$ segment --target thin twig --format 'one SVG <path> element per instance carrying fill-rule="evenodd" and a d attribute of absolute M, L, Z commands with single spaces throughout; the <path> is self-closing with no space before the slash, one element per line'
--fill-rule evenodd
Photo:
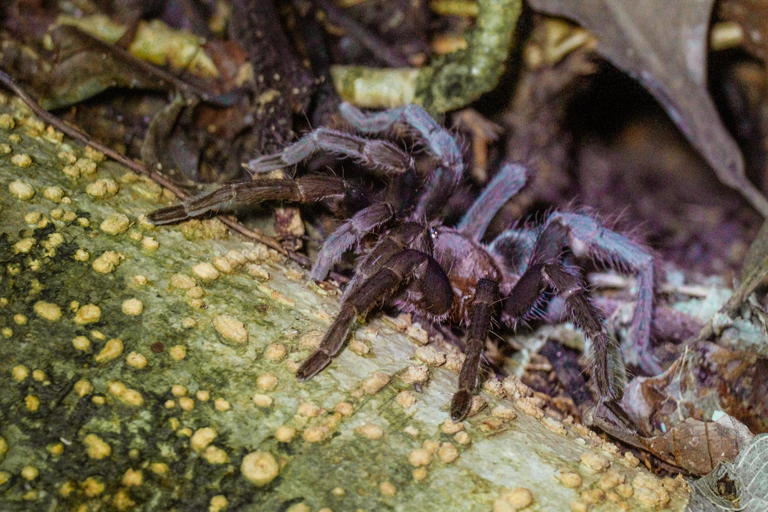
<path fill-rule="evenodd" d="M 171 181 L 157 172 L 152 171 L 142 164 L 121 154 L 99 142 L 84 132 L 68 124 L 44 109 L 15 82 L 10 75 L 0 69 L 0 82 L 16 94 L 38 117 L 58 130 L 94 149 L 101 152 L 139 174 L 149 177 L 153 181 L 171 191 L 182 201 L 189 196 L 184 191 Z M 306 258 L 292 251 L 288 251 L 273 238 L 257 231 L 246 227 L 230 216 L 223 216 L 219 219 L 232 230 L 248 238 L 262 243 L 306 267 Z"/>

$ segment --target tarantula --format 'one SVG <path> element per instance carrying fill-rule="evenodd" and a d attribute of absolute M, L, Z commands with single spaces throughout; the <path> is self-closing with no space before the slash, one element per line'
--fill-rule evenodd
<path fill-rule="evenodd" d="M 455 422 L 467 417 L 476 388 L 481 358 L 493 321 L 497 320 L 512 328 L 538 311 L 546 291 L 561 295 L 571 317 L 593 344 L 591 361 L 600 414 L 631 429 L 632 424 L 618 404 L 622 390 L 609 365 L 609 352 L 616 344 L 606 329 L 601 314 L 593 305 L 578 271 L 562 262 L 565 248 L 637 275 L 639 291 L 630 335 L 642 345 L 648 345 L 653 296 L 653 259 L 642 246 L 602 226 L 596 219 L 580 213 L 552 212 L 541 226 L 531 229 L 508 228 L 488 244 L 481 242 L 487 227 L 500 208 L 524 186 L 527 172 L 520 164 L 505 164 L 454 228 L 441 224 L 440 213 L 465 174 L 460 149 L 453 137 L 418 106 L 410 105 L 377 113 L 364 113 L 348 104 L 341 105 L 341 115 L 358 131 L 369 134 L 382 133 L 397 124 L 407 126 L 440 162 L 423 186 L 412 211 L 399 214 L 389 202 L 376 202 L 353 215 L 329 236 L 322 246 L 311 273 L 313 279 L 322 280 L 343 254 L 354 246 L 363 254 L 342 298 L 340 310 L 317 350 L 298 368 L 297 380 L 308 381 L 329 365 L 342 348 L 354 319 L 369 312 L 377 304 L 392 301 L 402 310 L 421 313 L 436 322 L 448 321 L 466 326 L 466 357 L 459 375 L 459 388 L 452 398 L 450 413 Z M 344 199 L 352 186 L 339 176 L 309 175 L 295 178 L 249 180 L 227 184 L 213 192 L 149 214 L 155 224 L 165 224 L 194 217 L 232 202 L 244 204 L 273 200 L 307 203 L 329 198 Z M 252 159 L 246 167 L 258 174 L 298 163 L 316 152 L 327 152 L 356 160 L 393 176 L 413 170 L 413 159 L 394 144 L 319 127 L 277 154 Z M 378 236 L 369 250 L 362 239 L 371 234 Z"/>

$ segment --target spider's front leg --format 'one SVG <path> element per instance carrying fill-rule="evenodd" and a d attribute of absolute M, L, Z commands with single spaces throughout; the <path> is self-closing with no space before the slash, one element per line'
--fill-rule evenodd
<path fill-rule="evenodd" d="M 311 175 L 293 179 L 260 179 L 230 183 L 225 185 L 211 193 L 191 198 L 177 205 L 157 210 L 149 214 L 148 218 L 157 225 L 169 224 L 189 219 L 211 211 L 238 204 L 252 204 L 266 201 L 281 200 L 302 203 L 317 201 L 332 197 L 342 198 L 350 187 L 342 178 L 323 175 Z"/>
<path fill-rule="evenodd" d="M 301 364 L 296 375 L 298 380 L 302 382 L 310 379 L 329 365 L 334 357 L 339 353 L 348 334 L 352 323 L 358 315 L 364 315 L 377 304 L 388 300 L 408 281 L 414 278 L 429 281 L 437 296 L 444 296 L 452 292 L 447 276 L 443 273 L 435 280 L 434 269 L 439 267 L 432 257 L 423 252 L 411 249 L 406 249 L 391 257 L 379 270 L 343 299 L 340 311 L 315 352 Z M 438 314 L 445 313 L 437 310 Z"/>
<path fill-rule="evenodd" d="M 480 361 L 486 340 L 489 334 L 499 292 L 499 286 L 497 282 L 489 279 L 481 279 L 478 283 L 473 301 L 470 307 L 465 359 L 459 375 L 459 390 L 454 394 L 451 404 L 451 417 L 454 422 L 462 421 L 470 411 L 472 402 L 472 396 L 478 385 L 478 377 Z"/>
<path fill-rule="evenodd" d="M 408 105 L 380 112 L 366 113 L 347 103 L 343 103 L 340 107 L 341 114 L 354 128 L 365 133 L 382 133 L 397 123 L 402 123 L 414 131 L 426 144 L 432 154 L 439 159 L 440 165 L 429 178 L 411 217 L 415 222 L 434 218 L 463 177 L 464 166 L 460 148 L 451 133 L 435 121 L 422 107 L 415 105 Z"/>

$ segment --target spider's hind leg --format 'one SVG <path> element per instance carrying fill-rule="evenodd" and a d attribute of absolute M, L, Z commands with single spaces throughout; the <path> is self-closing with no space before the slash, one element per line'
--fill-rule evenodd
<path fill-rule="evenodd" d="M 630 336 L 637 350 L 633 351 L 637 356 L 635 361 L 647 374 L 654 375 L 662 372 L 660 364 L 654 359 L 650 341 L 654 294 L 654 257 L 640 245 L 621 235 L 603 226 L 593 218 L 583 214 L 557 212 L 550 216 L 547 225 L 556 222 L 566 227 L 569 232 L 568 239 L 569 245 L 575 253 L 582 253 L 593 257 L 609 266 L 637 274 L 638 295 L 630 329 Z"/>

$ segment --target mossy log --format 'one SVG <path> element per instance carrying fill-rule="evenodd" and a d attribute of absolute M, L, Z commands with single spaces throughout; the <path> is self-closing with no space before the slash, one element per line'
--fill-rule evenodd
<path fill-rule="evenodd" d="M 154 228 L 143 215 L 174 200 L 156 184 L 63 139 L 14 102 L 0 97 L 0 195 L 2 279 L 0 286 L 0 510 L 145 510 L 332 511 L 421 510 L 462 511 L 512 510 L 530 500 L 527 510 L 590 510 L 634 509 L 645 506 L 682 510 L 687 500 L 687 486 L 679 480 L 658 480 L 614 445 L 582 427 L 550 419 L 516 379 L 489 383 L 478 405 L 485 405 L 460 426 L 449 422 L 447 409 L 462 356 L 449 348 L 416 343 L 424 333 L 411 326 L 410 336 L 402 332 L 403 322 L 378 316 L 357 327 L 347 348 L 326 371 L 308 383 L 298 384 L 293 376 L 299 362 L 307 356 L 338 309 L 338 295 L 308 281 L 306 273 L 263 246 L 236 239 L 217 220 L 195 221 L 176 227 Z"/>

